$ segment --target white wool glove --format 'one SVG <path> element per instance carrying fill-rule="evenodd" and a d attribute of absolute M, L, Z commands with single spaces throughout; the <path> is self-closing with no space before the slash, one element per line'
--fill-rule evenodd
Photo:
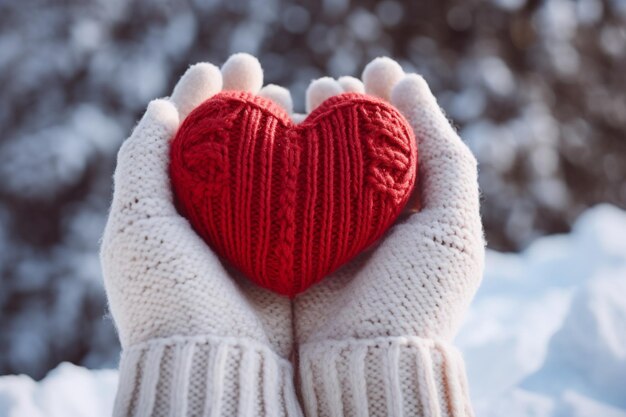
<path fill-rule="evenodd" d="M 123 350 L 120 366 L 120 383 L 115 405 L 115 416 L 278 416 L 301 416 L 294 389 L 292 364 L 288 361 L 292 348 L 291 301 L 255 286 L 226 267 L 178 213 L 174 205 L 169 176 L 169 144 L 180 123 L 193 108 L 222 89 L 259 92 L 263 79 L 261 67 L 256 59 L 248 55 L 239 54 L 232 56 L 220 70 L 210 64 L 202 63 L 191 67 L 178 83 L 171 97 L 153 101 L 130 137 L 121 147 L 114 177 L 114 196 L 101 247 L 101 260 L 110 309 L 116 324 Z M 285 94 L 281 89 L 271 88 L 268 96 Z"/>
<path fill-rule="evenodd" d="M 450 344 L 481 279 L 484 260 L 484 243 L 480 216 L 476 160 L 448 122 L 422 77 L 414 74 L 405 75 L 397 63 L 387 58 L 378 58 L 368 65 L 363 74 L 363 83 L 353 78 L 319 80 L 311 85 L 307 94 L 309 111 L 330 96 L 345 91 L 363 91 L 389 101 L 401 111 L 411 125 L 418 141 L 419 183 L 421 210 L 396 223 L 373 249 L 363 254 L 295 299 L 294 314 L 296 339 L 299 349 L 299 377 L 304 410 L 307 416 L 391 416 L 473 416 L 469 399 L 463 361 L 457 350 Z"/>

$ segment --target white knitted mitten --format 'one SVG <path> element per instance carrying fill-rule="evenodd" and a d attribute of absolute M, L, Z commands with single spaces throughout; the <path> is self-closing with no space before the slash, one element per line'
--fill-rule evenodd
<path fill-rule="evenodd" d="M 457 350 L 450 344 L 481 279 L 484 260 L 484 243 L 480 218 L 476 160 L 448 122 L 422 77 L 414 74 L 405 75 L 397 62 L 380 57 L 368 65 L 363 74 L 363 84 L 352 78 L 312 83 L 308 95 L 311 109 L 330 95 L 346 89 L 357 91 L 364 87 L 365 92 L 388 100 L 401 111 L 413 128 L 418 141 L 421 210 L 393 226 L 375 248 L 363 254 L 295 299 L 294 317 L 299 354 L 299 376 L 305 414 L 309 416 L 456 416 L 469 416 L 473 414 L 469 400 L 463 361 Z"/>
<path fill-rule="evenodd" d="M 210 64 L 202 63 L 191 67 L 178 83 L 171 97 L 153 101 L 130 137 L 120 148 L 114 179 L 114 196 L 101 248 L 101 259 L 110 309 L 116 323 L 123 350 L 120 367 L 120 383 L 114 411 L 116 416 L 297 416 L 301 414 L 293 386 L 293 371 L 289 359 L 292 348 L 292 326 L 290 301 L 253 285 L 233 271 L 227 269 L 175 209 L 169 178 L 169 143 L 180 123 L 194 107 L 222 89 L 258 92 L 264 79 L 257 59 L 241 53 L 230 58 L 220 70 Z M 265 95 L 284 96 L 284 91 L 273 87 Z"/>

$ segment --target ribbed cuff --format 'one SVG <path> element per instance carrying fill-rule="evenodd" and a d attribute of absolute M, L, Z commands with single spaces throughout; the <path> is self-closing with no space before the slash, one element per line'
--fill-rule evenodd
<path fill-rule="evenodd" d="M 291 363 L 276 354 L 266 346 L 251 340 L 203 336 L 199 337 L 175 337 L 154 340 L 127 348 L 122 354 L 120 366 L 120 380 L 114 410 L 114 417 L 141 416 L 205 416 L 209 417 L 264 416 L 268 417 L 281 416 L 289 417 L 302 415 L 295 393 Z"/>
<path fill-rule="evenodd" d="M 410 416 L 465 417 L 473 416 L 467 385 L 463 359 L 458 351 L 451 345 L 417 337 L 392 337 L 368 340 L 327 341 L 308 344 L 300 346 L 300 380 L 306 417 L 353 417 L 379 416 L 392 417 Z"/>

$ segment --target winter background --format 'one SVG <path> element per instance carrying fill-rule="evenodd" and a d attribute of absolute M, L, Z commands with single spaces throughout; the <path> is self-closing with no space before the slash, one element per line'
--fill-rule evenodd
<path fill-rule="evenodd" d="M 0 376 L 0 416 L 109 416 L 115 391 L 119 346 L 106 306 L 97 253 L 109 203 L 116 152 L 151 98 L 167 95 L 188 65 L 202 60 L 220 65 L 233 51 L 257 54 L 265 70 L 265 80 L 291 89 L 297 111 L 303 111 L 304 91 L 311 80 L 321 76 L 359 75 L 364 65 L 377 55 L 397 58 L 405 69 L 422 73 L 479 161 L 483 216 L 489 247 L 485 278 L 457 341 L 466 357 L 472 395 L 478 416 L 601 417 L 626 416 L 626 0 L 486 0 L 422 2 L 414 1 L 285 0 L 141 1 L 0 1 Z"/>

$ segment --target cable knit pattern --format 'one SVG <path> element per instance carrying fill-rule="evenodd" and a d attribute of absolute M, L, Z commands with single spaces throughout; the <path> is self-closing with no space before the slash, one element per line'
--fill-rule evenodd
<path fill-rule="evenodd" d="M 484 260 L 484 244 L 479 209 L 476 160 L 447 121 L 423 79 L 416 75 L 406 75 L 388 90 L 388 98 L 406 117 L 415 133 L 420 151 L 419 198 L 422 208 L 391 228 L 375 248 L 361 255 L 295 299 L 296 342 L 299 346 L 301 390 L 307 416 L 394 416 L 472 416 L 472 411 L 466 386 L 462 359 L 450 344 L 481 279 Z"/>
<path fill-rule="evenodd" d="M 299 125 L 295 125 L 281 108 L 267 99 L 242 92 L 223 92 L 209 99 L 189 114 L 172 143 L 170 168 L 173 188 L 180 210 L 190 221 L 194 228 L 219 255 L 231 262 L 258 284 L 281 294 L 292 296 L 304 290 L 343 264 L 379 238 L 400 213 L 413 189 L 416 172 L 416 144 L 412 130 L 402 115 L 390 105 L 378 99 L 355 93 L 342 94 L 326 100 Z"/>
<path fill-rule="evenodd" d="M 484 261 L 484 245 L 479 209 L 476 161 L 443 115 L 424 80 L 415 74 L 404 75 L 398 64 L 388 59 L 375 59 L 364 72 L 364 91 L 390 103 L 403 115 L 415 136 L 420 153 L 418 197 L 421 210 L 394 224 L 376 244 L 300 295 L 291 304 L 290 299 L 256 286 L 219 258 L 176 210 L 169 180 L 170 143 L 183 119 L 205 100 L 219 93 L 223 84 L 256 95 L 263 81 L 259 62 L 247 55 L 234 55 L 221 71 L 209 64 L 193 65 L 178 83 L 171 99 L 155 100 L 119 152 L 110 214 L 102 241 L 101 257 L 105 286 L 123 349 L 115 416 L 301 416 L 303 404 L 307 417 L 407 417 L 411 416 L 470 417 L 472 413 L 462 358 L 451 343 L 480 280 Z M 328 79 L 313 84 L 307 93 L 307 108 L 313 108 L 345 88 L 362 92 L 358 79 L 347 83 Z M 203 173 L 228 181 L 229 171 L 219 164 L 229 164 L 231 150 L 212 143 L 210 165 L 189 159 Z M 383 158 L 366 169 L 368 181 L 393 192 L 389 159 Z M 304 141 L 280 155 L 288 166 L 302 164 Z M 329 241 L 348 232 L 343 223 L 320 225 Z M 382 135 L 364 144 L 380 151 L 393 135 Z M 288 358 L 297 358 L 300 404 L 296 399 L 293 370 Z M 280 102 L 289 105 L 284 89 L 265 89 L 266 98 L 280 93 Z M 275 233 L 289 243 L 292 232 L 284 225 Z M 287 190 L 293 190 L 292 171 L 283 172 Z M 291 220 L 291 213 L 277 210 L 280 219 Z M 221 193 L 219 182 L 206 193 Z M 277 262 L 276 268 L 295 265 Z M 294 202 L 290 196 L 280 203 Z"/>
<path fill-rule="evenodd" d="M 120 381 L 114 413 L 116 417 L 143 416 L 273 417 L 278 416 L 301 416 L 301 411 L 295 393 L 292 364 L 286 359 L 293 353 L 292 314 L 290 300 L 253 285 L 237 271 L 222 263 L 175 208 L 168 173 L 170 144 L 185 113 L 219 91 L 222 82 L 220 70 L 209 64 L 200 64 L 190 68 L 177 85 L 171 98 L 151 101 L 144 116 L 120 149 L 114 179 L 113 201 L 102 241 L 101 261 L 110 310 L 115 321 L 123 351 L 120 366 Z M 240 76 L 243 68 L 235 61 L 229 68 L 230 77 Z M 248 88 L 244 78 L 237 85 Z"/>

